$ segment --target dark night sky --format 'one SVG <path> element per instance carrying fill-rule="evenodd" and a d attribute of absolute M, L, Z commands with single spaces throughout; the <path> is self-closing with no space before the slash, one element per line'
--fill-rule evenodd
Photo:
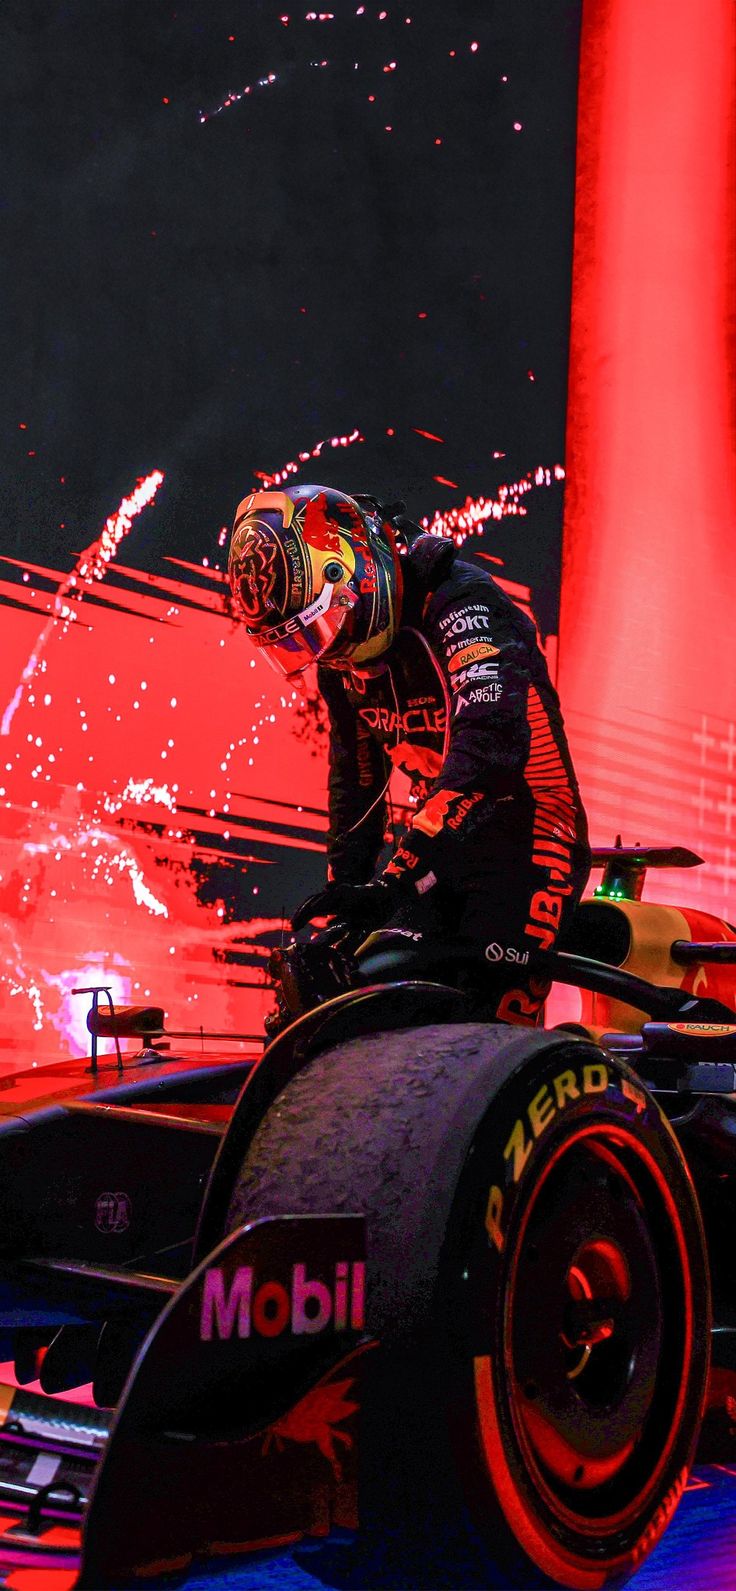
<path fill-rule="evenodd" d="M 327 455 L 299 478 L 405 496 L 416 515 L 495 489 L 538 465 L 563 461 L 579 0 L 473 0 L 372 5 L 326 0 L 336 20 L 307 23 L 307 5 L 272 0 L 8 0 L 0 23 L 5 144 L 0 196 L 6 275 L 2 397 L 2 551 L 67 568 L 138 477 L 159 466 L 168 477 L 156 505 L 135 525 L 124 560 L 155 568 L 164 552 L 195 560 L 216 550 L 216 535 L 258 469 L 273 470 L 322 437 L 360 427 L 366 443 Z M 535 492 L 528 519 L 494 526 L 484 545 L 508 559 L 509 574 L 547 588 L 552 623 L 562 493 Z M 272 71 L 277 81 L 204 122 L 226 96 Z M 415 435 L 415 425 L 444 437 L 444 447 Z M 434 482 L 437 473 L 458 483 L 458 491 Z"/>

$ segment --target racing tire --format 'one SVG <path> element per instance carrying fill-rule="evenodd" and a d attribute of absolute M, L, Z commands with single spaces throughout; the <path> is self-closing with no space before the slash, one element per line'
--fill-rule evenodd
<path fill-rule="evenodd" d="M 364 1036 L 313 1058 L 288 1084 L 256 1129 L 232 1194 L 227 1230 L 258 1217 L 291 1213 L 363 1212 L 367 1218 L 367 1327 L 380 1343 L 361 1415 L 361 1533 L 355 1548 L 334 1547 L 309 1558 L 309 1568 L 335 1586 L 569 1586 L 584 1591 L 625 1583 L 660 1538 L 684 1489 L 702 1418 L 709 1364 L 710 1314 L 707 1260 L 697 1198 L 677 1141 L 656 1102 L 629 1067 L 591 1043 L 565 1035 L 467 1023 Z"/>

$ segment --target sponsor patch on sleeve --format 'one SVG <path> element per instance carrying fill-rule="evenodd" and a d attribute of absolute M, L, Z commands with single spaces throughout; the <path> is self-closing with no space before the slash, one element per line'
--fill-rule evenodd
<path fill-rule="evenodd" d="M 501 687 L 498 678 L 498 664 L 490 659 L 478 662 L 474 662 L 457 670 L 451 677 L 450 685 L 454 694 L 466 685 L 479 686 L 487 684 L 492 684 L 497 688 L 492 698 L 497 700 L 501 693 Z"/>
<path fill-rule="evenodd" d="M 491 618 L 487 605 L 480 603 L 465 604 L 461 608 L 452 609 L 440 621 L 440 629 L 444 634 L 445 639 L 455 636 L 472 635 L 489 631 L 491 627 Z"/>
<path fill-rule="evenodd" d="M 455 713 L 456 717 L 466 708 L 472 705 L 492 705 L 499 701 L 503 693 L 503 688 L 500 682 L 493 680 L 464 692 L 458 692 L 455 698 Z"/>
<path fill-rule="evenodd" d="M 452 674 L 462 667 L 478 662 L 482 659 L 497 656 L 500 649 L 489 641 L 478 641 L 464 647 L 453 656 L 448 665 L 448 671 Z"/>

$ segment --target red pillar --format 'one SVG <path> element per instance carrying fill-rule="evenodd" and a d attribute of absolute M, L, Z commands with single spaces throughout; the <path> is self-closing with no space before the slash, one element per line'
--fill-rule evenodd
<path fill-rule="evenodd" d="M 659 880 L 650 874 L 646 892 L 736 916 L 736 470 L 734 460 L 734 319 L 736 312 L 736 9 L 732 0 L 583 0 L 573 292 L 559 679 L 561 696 L 596 843 L 610 843 L 619 829 L 626 840 L 687 843 L 706 858 L 708 867 Z"/>

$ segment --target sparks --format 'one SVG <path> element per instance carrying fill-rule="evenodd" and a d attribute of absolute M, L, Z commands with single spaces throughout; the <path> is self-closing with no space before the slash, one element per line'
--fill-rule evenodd
<path fill-rule="evenodd" d="M 15 692 L 5 710 L 0 727 L 0 735 L 8 735 L 25 687 L 34 677 L 49 639 L 57 623 L 61 622 L 63 635 L 78 615 L 70 603 L 81 601 L 86 588 L 103 579 L 107 565 L 114 556 L 121 541 L 131 528 L 133 520 L 153 499 L 164 479 L 164 474 L 158 469 L 139 480 L 133 492 L 122 500 L 116 512 L 106 520 L 102 533 L 79 557 L 74 568 L 57 590 L 50 616 L 46 623 L 26 664 Z"/>
<path fill-rule="evenodd" d="M 241 90 L 232 92 L 213 110 L 208 112 L 200 111 L 198 118 L 201 125 L 259 91 L 272 86 L 276 83 L 283 81 L 284 74 L 271 72 L 252 83 L 244 85 Z M 312 60 L 307 64 L 312 68 L 323 69 L 329 67 L 330 61 L 326 59 Z M 329 18 L 315 16 L 314 20 L 329 20 Z M 288 17 L 280 19 L 285 26 L 288 22 Z"/>
<path fill-rule="evenodd" d="M 168 918 L 169 914 L 166 904 L 157 898 L 146 883 L 142 870 L 131 852 L 127 850 L 121 850 L 115 855 L 98 859 L 91 872 L 92 881 L 103 868 L 108 869 L 108 878 L 114 869 L 129 876 L 136 904 L 145 908 L 153 915 Z"/>
<path fill-rule="evenodd" d="M 230 93 L 222 103 L 209 113 L 200 111 L 199 116 L 200 125 L 220 114 L 225 110 L 238 103 L 258 90 L 271 86 L 279 79 L 276 73 L 270 73 L 259 79 L 255 83 L 244 85 L 240 91 Z"/>
<path fill-rule="evenodd" d="M 156 785 L 151 778 L 137 780 L 131 777 L 127 781 L 125 787 L 119 796 L 106 795 L 103 804 L 106 811 L 110 814 L 117 814 L 127 800 L 139 805 L 150 803 L 165 806 L 171 813 L 176 813 L 177 807 L 175 796 L 166 784 Z"/>
<path fill-rule="evenodd" d="M 454 541 L 460 546 L 471 534 L 481 534 L 483 524 L 490 519 L 498 520 L 511 515 L 525 516 L 527 511 L 520 499 L 536 486 L 551 486 L 554 481 L 562 481 L 566 475 L 562 465 L 556 465 L 551 468 L 539 466 L 518 481 L 500 486 L 495 498 L 488 499 L 481 497 L 473 499 L 468 495 L 463 505 L 444 512 L 437 509 L 431 519 L 426 516 L 420 521 L 423 527 L 431 533 Z"/>
<path fill-rule="evenodd" d="M 23 997 L 29 1002 L 33 1011 L 33 1031 L 38 1032 L 42 1031 L 44 1010 L 41 992 L 38 985 L 32 977 L 25 980 L 24 970 L 20 966 L 17 976 L 7 973 L 0 973 L 0 984 L 7 986 L 10 998 Z"/>
<path fill-rule="evenodd" d="M 359 429 L 355 428 L 350 434 L 342 434 L 319 441 L 313 448 L 299 452 L 298 459 L 287 462 L 280 470 L 270 474 L 256 470 L 252 473 L 267 487 L 278 486 L 291 475 L 297 474 L 303 464 L 314 458 L 318 458 L 325 447 L 344 448 L 365 440 Z"/>

